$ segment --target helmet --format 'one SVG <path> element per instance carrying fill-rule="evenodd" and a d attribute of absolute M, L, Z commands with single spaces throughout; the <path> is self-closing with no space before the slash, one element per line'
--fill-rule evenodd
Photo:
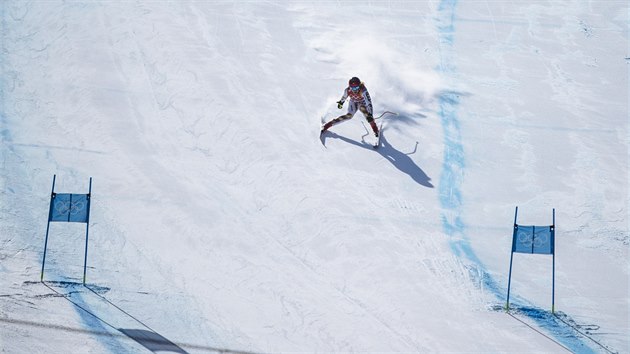
<path fill-rule="evenodd" d="M 351 90 L 356 92 L 359 90 L 361 83 L 360 79 L 357 77 L 352 77 L 349 81 L 349 86 L 351 89 Z"/>
<path fill-rule="evenodd" d="M 349 86 L 352 87 L 356 87 L 360 86 L 361 82 L 359 78 L 357 77 L 352 77 L 349 81 Z"/>

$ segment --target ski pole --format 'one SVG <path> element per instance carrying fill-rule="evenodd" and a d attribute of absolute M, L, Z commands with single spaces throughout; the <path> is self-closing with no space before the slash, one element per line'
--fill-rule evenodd
<path fill-rule="evenodd" d="M 387 111 L 383 112 L 380 116 L 374 118 L 375 120 L 378 119 L 382 118 L 384 115 L 389 114 L 396 115 L 397 117 L 398 113 L 389 111 Z"/>

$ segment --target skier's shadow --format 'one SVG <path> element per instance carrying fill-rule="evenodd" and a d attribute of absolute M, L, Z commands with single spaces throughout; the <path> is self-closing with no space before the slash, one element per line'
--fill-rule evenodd
<path fill-rule="evenodd" d="M 416 141 L 416 145 L 413 151 L 409 153 L 404 153 L 396 149 L 389 143 L 384 135 L 382 135 L 380 141 L 381 145 L 378 149 L 374 149 L 372 145 L 365 143 L 359 142 L 329 131 L 325 133 L 329 138 L 338 139 L 348 143 L 359 147 L 377 152 L 387 160 L 392 163 L 392 165 L 402 172 L 410 176 L 416 183 L 429 188 L 435 188 L 430 181 L 432 179 L 408 156 L 415 153 L 417 148 L 418 143 Z"/>

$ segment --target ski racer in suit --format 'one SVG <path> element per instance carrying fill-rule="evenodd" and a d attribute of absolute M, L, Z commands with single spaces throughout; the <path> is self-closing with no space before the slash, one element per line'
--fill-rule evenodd
<path fill-rule="evenodd" d="M 373 108 L 370 95 L 364 84 L 356 77 L 352 77 L 349 81 L 349 86 L 344 91 L 342 98 L 337 103 L 338 108 L 341 109 L 346 99 L 350 99 L 347 113 L 336 118 L 326 123 L 322 128 L 322 133 L 338 123 L 351 119 L 358 110 L 362 112 L 373 131 L 375 136 L 378 137 L 379 133 L 378 128 L 373 117 Z"/>

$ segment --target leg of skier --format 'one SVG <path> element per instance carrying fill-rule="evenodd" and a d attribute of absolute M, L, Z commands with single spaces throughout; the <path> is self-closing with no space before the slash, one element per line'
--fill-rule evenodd
<path fill-rule="evenodd" d="M 348 111 L 347 113 L 336 118 L 326 123 L 323 127 L 321 131 L 322 133 L 327 130 L 334 125 L 350 119 L 353 117 L 357 110 L 357 104 L 353 102 L 350 102 L 348 106 Z"/>
<path fill-rule="evenodd" d="M 365 117 L 367 121 L 370 125 L 373 131 L 375 136 L 378 137 L 379 133 L 378 126 L 377 126 L 372 114 L 368 108 L 364 106 L 358 107 Z"/>

